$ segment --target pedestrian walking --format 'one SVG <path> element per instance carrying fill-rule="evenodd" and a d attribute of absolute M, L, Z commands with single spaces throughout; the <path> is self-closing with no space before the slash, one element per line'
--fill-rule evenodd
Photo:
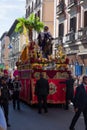
<path fill-rule="evenodd" d="M 73 102 L 74 104 L 75 114 L 70 125 L 69 129 L 71 130 L 75 130 L 75 125 L 77 121 L 80 116 L 80 115 L 83 111 L 84 120 L 85 124 L 85 130 L 87 130 L 87 76 L 83 76 L 83 79 L 82 84 L 77 87 L 76 90 L 75 96 Z"/>
<path fill-rule="evenodd" d="M 10 95 L 8 87 L 6 82 L 6 78 L 5 80 L 3 76 L 1 79 L 1 100 L 0 98 L 1 102 L 1 106 L 3 107 L 4 113 L 6 120 L 7 126 L 10 127 L 9 121 L 8 121 L 9 107 L 9 101 Z"/>
<path fill-rule="evenodd" d="M 72 102 L 73 102 L 74 90 L 74 80 L 71 75 L 70 75 L 68 79 L 66 81 L 66 102 L 65 109 L 68 110 L 69 108 L 69 103 Z"/>
<path fill-rule="evenodd" d="M 44 78 L 42 73 L 40 73 L 40 78 L 41 79 L 37 80 L 35 88 L 35 93 L 37 97 L 38 101 L 38 113 L 41 113 L 42 111 L 42 106 L 44 108 L 44 112 L 47 113 L 48 112 L 47 105 L 47 97 L 49 93 L 49 85 L 48 80 Z"/>
<path fill-rule="evenodd" d="M 19 98 L 21 87 L 21 83 L 18 76 L 15 76 L 15 78 L 13 82 L 13 97 L 12 95 L 13 99 L 13 109 L 15 109 L 17 105 L 17 108 L 19 111 L 20 109 L 20 98 Z"/>
<path fill-rule="evenodd" d="M 9 75 L 7 80 L 6 80 L 9 90 L 10 96 L 10 100 L 12 100 L 13 90 L 13 78 L 12 80 L 11 75 Z"/>

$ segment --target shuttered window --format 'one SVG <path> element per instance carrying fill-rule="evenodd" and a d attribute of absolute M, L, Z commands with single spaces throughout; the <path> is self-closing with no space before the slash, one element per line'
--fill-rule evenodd
<path fill-rule="evenodd" d="M 70 19 L 70 32 L 72 29 L 75 33 L 76 31 L 76 17 L 74 17 Z"/>
<path fill-rule="evenodd" d="M 87 11 L 85 11 L 84 16 L 84 27 L 87 27 Z"/>
<path fill-rule="evenodd" d="M 63 37 L 64 33 L 64 23 L 60 23 L 62 24 L 59 24 L 59 37 Z"/>

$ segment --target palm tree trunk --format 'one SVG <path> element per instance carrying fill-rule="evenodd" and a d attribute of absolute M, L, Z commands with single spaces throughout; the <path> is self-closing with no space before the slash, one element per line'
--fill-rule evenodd
<path fill-rule="evenodd" d="M 30 28 L 29 31 L 29 38 L 31 42 L 33 39 L 33 35 L 32 28 Z"/>

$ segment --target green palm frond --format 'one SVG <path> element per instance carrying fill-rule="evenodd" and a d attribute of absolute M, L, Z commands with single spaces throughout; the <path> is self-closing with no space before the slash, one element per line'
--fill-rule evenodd
<path fill-rule="evenodd" d="M 38 32 L 39 32 L 43 29 L 44 25 L 43 23 L 39 22 L 35 24 L 37 25 L 34 26 L 34 29 Z"/>
<path fill-rule="evenodd" d="M 39 17 L 35 16 L 36 15 L 32 13 L 28 18 L 29 19 L 23 18 L 18 18 L 17 21 L 18 19 L 18 24 L 16 26 L 15 31 L 21 33 L 23 33 L 24 29 L 24 26 L 26 28 L 29 33 L 29 30 L 33 29 L 37 31 L 38 32 L 40 32 L 42 30 L 44 26 L 43 22 L 40 22 L 40 21 Z"/>
<path fill-rule="evenodd" d="M 28 17 L 28 21 L 31 27 L 33 27 L 35 20 L 35 15 L 33 13 Z"/>
<path fill-rule="evenodd" d="M 18 22 L 15 29 L 16 32 L 23 33 L 24 29 L 24 25 L 27 29 L 28 23 L 27 19 L 23 18 L 18 18 L 17 20 Z"/>
<path fill-rule="evenodd" d="M 39 17 L 35 16 L 36 15 L 32 13 L 28 18 L 28 20 L 30 27 L 37 31 L 38 32 L 39 32 L 43 29 L 44 25 L 42 21 L 41 23 Z"/>
<path fill-rule="evenodd" d="M 15 31 L 16 32 L 22 33 L 23 31 L 23 27 L 22 23 L 18 23 L 16 26 Z"/>

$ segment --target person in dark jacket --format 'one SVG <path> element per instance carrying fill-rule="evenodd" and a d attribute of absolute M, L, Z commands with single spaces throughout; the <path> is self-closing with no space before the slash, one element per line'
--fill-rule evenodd
<path fill-rule="evenodd" d="M 12 100 L 13 90 L 13 81 L 11 77 L 11 75 L 9 75 L 7 80 L 6 80 L 9 90 L 10 96 L 10 100 Z"/>
<path fill-rule="evenodd" d="M 77 87 L 75 95 L 73 102 L 74 104 L 75 114 L 70 125 L 70 130 L 75 130 L 75 128 L 74 128 L 77 121 L 80 116 L 81 112 L 83 112 L 83 113 L 85 124 L 86 129 L 84 130 L 87 130 L 87 76 L 83 76 L 83 80 L 82 84 Z"/>
<path fill-rule="evenodd" d="M 13 82 L 13 97 L 12 95 L 13 99 L 13 109 L 15 110 L 17 104 L 17 109 L 20 110 L 20 101 L 19 97 L 21 88 L 21 83 L 18 76 L 16 76 Z"/>
<path fill-rule="evenodd" d="M 1 102 L 1 106 L 2 106 L 4 110 L 4 114 L 6 119 L 7 126 L 10 127 L 9 121 L 8 121 L 9 107 L 9 101 L 10 95 L 9 90 L 7 85 L 6 80 L 3 76 L 1 79 L 1 97 L 0 98 Z"/>
<path fill-rule="evenodd" d="M 69 102 L 73 102 L 74 90 L 74 80 L 71 75 L 70 75 L 68 79 L 66 81 L 66 104 L 65 109 L 68 110 L 69 108 Z"/>
<path fill-rule="evenodd" d="M 38 113 L 41 113 L 42 106 L 44 108 L 44 112 L 47 113 L 48 112 L 47 107 L 47 97 L 49 93 L 49 85 L 48 80 L 47 80 L 44 78 L 42 73 L 40 73 L 40 78 L 41 79 L 37 80 L 35 88 L 35 93 L 38 99 Z"/>

